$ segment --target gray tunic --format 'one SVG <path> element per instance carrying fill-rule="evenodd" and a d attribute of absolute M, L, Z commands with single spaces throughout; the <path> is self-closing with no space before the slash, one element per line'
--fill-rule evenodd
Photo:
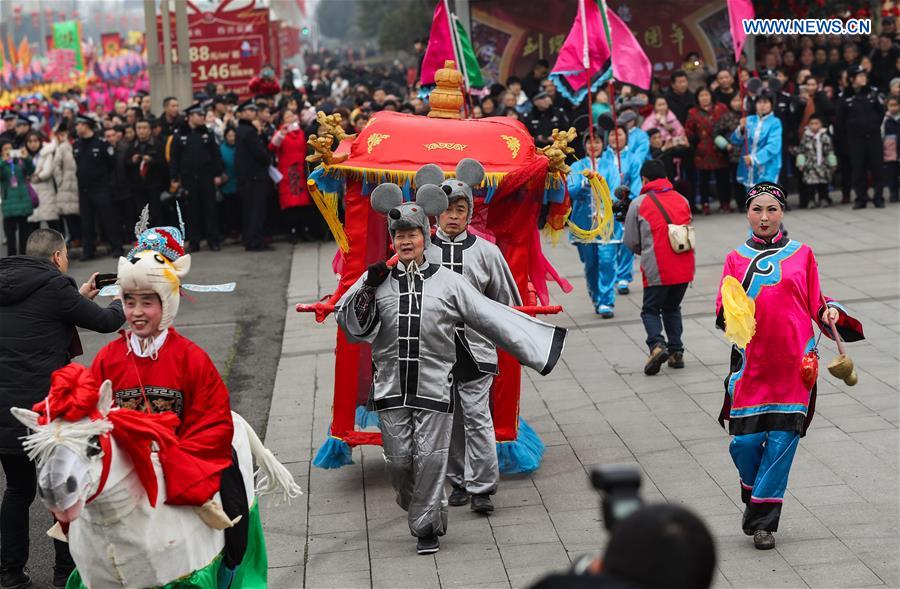
<path fill-rule="evenodd" d="M 546 375 L 553 369 L 563 349 L 566 330 L 537 320 L 483 296 L 461 276 L 426 260 L 415 272 L 408 272 L 402 263 L 398 263 L 384 282 L 375 289 L 364 285 L 365 273 L 338 301 L 335 318 L 351 343 L 372 343 L 374 405 L 376 410 L 404 407 L 442 412 L 452 412 L 453 366 L 456 360 L 455 327 L 460 322 L 482 334 L 487 340 L 509 352 L 523 364 Z"/>
<path fill-rule="evenodd" d="M 492 300 L 508 306 L 521 305 L 521 299 L 513 276 L 500 250 L 496 245 L 469 233 L 464 232 L 452 239 L 438 229 L 425 253 L 426 258 L 429 262 L 439 264 L 463 276 L 480 292 Z M 498 374 L 496 347 L 486 338 L 470 327 L 460 324 L 457 329 L 461 345 L 481 373 Z"/>

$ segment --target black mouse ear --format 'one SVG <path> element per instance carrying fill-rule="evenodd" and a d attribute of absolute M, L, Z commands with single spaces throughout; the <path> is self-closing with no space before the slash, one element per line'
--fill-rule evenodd
<path fill-rule="evenodd" d="M 439 185 L 444 181 L 445 177 L 443 171 L 438 165 L 432 163 L 425 165 L 418 170 L 415 176 L 415 184 L 417 188 L 427 184 Z"/>
<path fill-rule="evenodd" d="M 416 194 L 416 204 L 422 207 L 426 215 L 431 216 L 437 215 L 445 211 L 448 206 L 448 200 L 447 195 L 441 187 L 433 184 L 425 184 L 418 188 Z"/>
<path fill-rule="evenodd" d="M 458 162 L 455 172 L 457 180 L 462 182 L 473 188 L 479 185 L 484 180 L 485 172 L 483 165 L 479 162 L 471 158 L 465 158 Z"/>
<path fill-rule="evenodd" d="M 370 200 L 372 208 L 379 212 L 386 214 L 392 209 L 403 204 L 403 198 L 402 191 L 399 186 L 393 183 L 382 183 L 375 188 L 371 194 Z"/>

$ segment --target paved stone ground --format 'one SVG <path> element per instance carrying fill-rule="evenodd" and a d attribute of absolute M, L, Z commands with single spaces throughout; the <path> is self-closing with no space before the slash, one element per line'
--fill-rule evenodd
<path fill-rule="evenodd" d="M 290 309 L 293 303 L 314 301 L 333 290 L 335 282 L 329 268 L 334 246 L 297 246 L 292 264 L 282 352 L 276 379 L 266 442 L 297 476 L 306 494 L 295 505 L 264 508 L 272 587 L 522 587 L 553 569 L 565 569 L 577 555 L 600 549 L 606 541 L 595 494 L 588 482 L 589 468 L 600 463 L 637 462 L 644 472 L 643 496 L 648 500 L 684 503 L 700 513 L 716 536 L 719 558 L 715 587 L 898 587 L 898 333 L 900 329 L 898 274 L 898 206 L 882 210 L 850 211 L 848 207 L 789 213 L 785 221 L 792 237 L 810 244 L 817 254 L 824 291 L 848 305 L 864 323 L 868 339 L 850 348 L 859 370 L 859 385 L 850 389 L 828 375 L 823 366 L 836 353 L 830 341 L 824 347 L 817 416 L 796 454 L 776 551 L 758 553 L 739 528 L 741 509 L 736 472 L 727 451 L 728 437 L 717 424 L 729 346 L 714 326 L 713 301 L 725 254 L 745 238 L 746 220 L 738 215 L 698 218 L 698 272 L 684 303 L 686 369 L 647 377 L 641 372 L 646 353 L 639 315 L 641 292 L 639 277 L 631 295 L 619 298 L 614 320 L 600 320 L 590 308 L 575 249 L 562 243 L 547 254 L 576 288 L 570 295 L 554 297 L 567 311 L 553 320 L 571 329 L 561 363 L 547 378 L 528 371 L 523 380 L 521 412 L 548 445 L 541 469 L 531 476 L 503 477 L 492 517 L 477 516 L 465 508 L 451 508 L 449 529 L 436 556 L 416 556 L 404 513 L 394 504 L 378 446 L 353 450 L 354 464 L 331 472 L 311 467 L 311 457 L 325 438 L 331 411 L 335 323 L 315 324 L 311 316 L 299 316 Z"/>

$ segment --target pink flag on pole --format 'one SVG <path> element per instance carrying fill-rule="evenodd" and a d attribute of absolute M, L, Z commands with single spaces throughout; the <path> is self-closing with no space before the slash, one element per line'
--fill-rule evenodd
<path fill-rule="evenodd" d="M 612 41 L 612 46 L 614 54 L 612 59 L 613 77 L 619 81 L 636 86 L 649 91 L 651 80 L 652 67 L 649 59 L 627 26 L 613 10 L 607 8 L 606 14 L 608 19 Z"/>
<path fill-rule="evenodd" d="M 454 49 L 449 17 L 445 0 L 440 0 L 436 5 L 428 43 L 421 67 L 421 85 L 435 85 L 434 75 L 437 70 L 444 67 L 445 60 L 456 60 Z M 457 63 L 457 68 L 461 67 Z"/>
<path fill-rule="evenodd" d="M 612 10 L 606 10 L 613 52 L 607 41 L 603 15 L 595 0 L 579 0 L 579 9 L 572 27 L 561 49 L 555 65 L 549 77 L 564 96 L 577 106 L 589 91 L 594 91 L 613 76 L 618 80 L 649 90 L 651 75 L 651 64 L 643 50 L 628 28 Z"/>
<path fill-rule="evenodd" d="M 740 61 L 740 56 L 746 37 L 743 27 L 742 21 L 745 19 L 753 19 L 755 16 L 752 0 L 727 0 L 727 5 L 729 13 L 730 26 L 736 63 Z"/>

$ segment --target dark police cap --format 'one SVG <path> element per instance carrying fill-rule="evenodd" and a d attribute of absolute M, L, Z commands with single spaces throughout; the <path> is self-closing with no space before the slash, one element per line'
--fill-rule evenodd
<path fill-rule="evenodd" d="M 258 110 L 256 103 L 252 99 L 244 102 L 239 105 L 236 112 L 243 112 L 249 110 Z"/>
<path fill-rule="evenodd" d="M 196 102 L 184 110 L 185 115 L 196 114 L 204 114 L 204 110 L 203 106 L 201 102 Z"/>

